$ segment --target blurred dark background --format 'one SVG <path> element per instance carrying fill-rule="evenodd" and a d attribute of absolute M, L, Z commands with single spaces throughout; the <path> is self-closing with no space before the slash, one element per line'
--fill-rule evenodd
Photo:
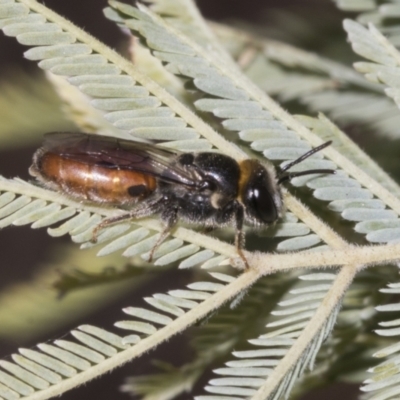
<path fill-rule="evenodd" d="M 217 21 L 232 21 L 237 20 L 252 26 L 263 26 L 274 36 L 292 41 L 305 47 L 312 45 L 315 52 L 323 48 L 324 38 L 321 34 L 321 42 L 315 42 L 315 37 L 311 32 L 308 38 L 306 29 L 301 37 L 291 36 L 291 26 L 281 26 L 275 30 L 278 22 L 273 19 L 281 11 L 290 11 L 294 15 L 303 16 L 305 22 L 314 21 L 314 25 L 318 30 L 318 23 L 332 22 L 332 34 L 345 36 L 340 29 L 340 22 L 341 15 L 330 1 L 312 0 L 263 0 L 197 0 L 198 6 L 207 18 Z M 48 261 L 48 249 L 55 239 L 50 239 L 44 229 L 34 230 L 19 227 L 0 230 L 0 261 L 2 276 L 0 288 L 12 283 L 27 281 L 31 278 L 35 266 Z M 116 25 L 104 18 L 102 10 L 107 4 L 107 0 L 45 0 L 45 4 L 112 47 L 117 48 L 121 41 L 122 36 Z M 64 394 L 61 399 L 72 400 L 95 398 L 99 400 L 104 399 L 129 399 L 128 395 L 117 392 L 117 388 L 127 375 L 143 374 L 150 370 L 149 357 L 143 357 L 138 360 L 114 371 L 87 385 Z M 170 282 L 160 281 L 143 287 L 131 295 L 82 320 L 59 332 L 55 332 L 53 337 L 58 338 L 71 328 L 81 323 L 88 323 L 103 326 L 111 326 L 123 306 L 136 304 L 142 297 L 158 291 L 163 291 L 182 286 L 187 277 L 177 274 Z M 26 49 L 17 43 L 14 38 L 9 38 L 0 33 L 0 79 L 6 79 L 13 70 L 20 69 L 32 71 L 37 67 L 34 63 L 24 60 L 23 53 Z M 0 152 L 0 174 L 7 177 L 17 176 L 29 180 L 28 170 L 35 147 Z M 358 391 L 357 386 L 336 384 L 324 390 L 317 390 L 301 399 L 303 400 L 324 399 L 356 399 Z M 157 359 L 173 360 L 176 365 L 188 358 L 182 350 L 182 337 L 178 336 L 157 349 Z M 20 343 L 17 339 L 14 343 L 0 343 L 0 358 L 5 356 L 21 346 L 27 347 L 35 345 L 37 339 L 32 343 Z M 16 244 L 22 237 L 23 249 L 18 248 Z M 69 238 L 58 238 L 58 243 L 68 242 Z M 324 26 L 325 32 L 329 32 L 329 26 Z M 205 377 L 200 384 L 205 383 L 209 377 Z M 41 339 L 48 340 L 48 336 Z"/>

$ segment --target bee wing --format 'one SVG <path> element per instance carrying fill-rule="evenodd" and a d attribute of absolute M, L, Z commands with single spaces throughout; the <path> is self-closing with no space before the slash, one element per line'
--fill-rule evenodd
<path fill-rule="evenodd" d="M 165 181 L 190 186 L 197 186 L 198 182 L 194 176 L 175 163 L 176 159 L 181 153 L 156 145 L 104 136 L 81 133 L 59 132 L 45 134 L 45 140 L 43 144 L 43 148 L 48 151 L 58 154 L 63 157 L 87 164 L 100 166 L 104 168 L 132 170 L 151 175 Z"/>

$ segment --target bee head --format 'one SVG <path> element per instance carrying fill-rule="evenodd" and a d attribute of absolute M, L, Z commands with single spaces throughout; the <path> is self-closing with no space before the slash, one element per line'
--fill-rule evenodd
<path fill-rule="evenodd" d="M 275 222 L 281 216 L 283 205 L 281 192 L 276 178 L 274 169 L 261 164 L 260 161 L 248 159 L 240 163 L 241 177 L 239 183 L 239 198 L 244 207 L 245 211 L 246 219 L 255 225 L 269 225 Z"/>
<path fill-rule="evenodd" d="M 239 198 L 245 209 L 246 219 L 256 225 L 269 225 L 275 222 L 282 214 L 283 206 L 282 195 L 280 189 L 280 184 L 295 177 L 313 174 L 334 174 L 335 170 L 325 169 L 318 169 L 295 172 L 288 172 L 289 169 L 295 165 L 300 163 L 312 155 L 330 145 L 332 141 L 328 141 L 321 145 L 312 149 L 280 169 L 277 176 L 273 167 L 269 167 L 256 160 L 247 159 L 240 163 Z"/>

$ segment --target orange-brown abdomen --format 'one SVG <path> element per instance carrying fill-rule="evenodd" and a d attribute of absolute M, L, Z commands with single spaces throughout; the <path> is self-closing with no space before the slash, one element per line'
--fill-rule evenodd
<path fill-rule="evenodd" d="M 75 198 L 93 202 L 117 205 L 131 204 L 136 202 L 137 200 L 149 196 L 156 188 L 157 184 L 156 180 L 153 176 L 134 171 L 127 169 L 109 168 L 94 164 L 85 163 L 69 159 L 49 151 L 47 152 L 38 152 L 35 156 L 33 165 L 30 170 L 32 174 L 49 187 L 60 190 Z"/>

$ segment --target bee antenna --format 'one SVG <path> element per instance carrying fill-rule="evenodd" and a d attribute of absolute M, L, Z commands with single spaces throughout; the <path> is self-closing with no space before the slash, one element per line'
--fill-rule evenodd
<path fill-rule="evenodd" d="M 278 179 L 278 184 L 280 184 L 295 177 L 313 174 L 335 174 L 336 172 L 335 170 L 327 169 L 316 169 L 312 170 L 308 170 L 299 172 L 289 173 L 285 175 Z"/>
<path fill-rule="evenodd" d="M 321 145 L 310 150 L 298 158 L 284 166 L 279 172 L 278 177 L 278 184 L 280 184 L 295 177 L 307 175 L 312 174 L 319 174 L 324 173 L 335 174 L 336 172 L 330 169 L 317 169 L 298 172 L 283 174 L 295 165 L 300 163 L 314 154 L 322 150 L 332 144 L 332 141 L 327 141 Z"/>

